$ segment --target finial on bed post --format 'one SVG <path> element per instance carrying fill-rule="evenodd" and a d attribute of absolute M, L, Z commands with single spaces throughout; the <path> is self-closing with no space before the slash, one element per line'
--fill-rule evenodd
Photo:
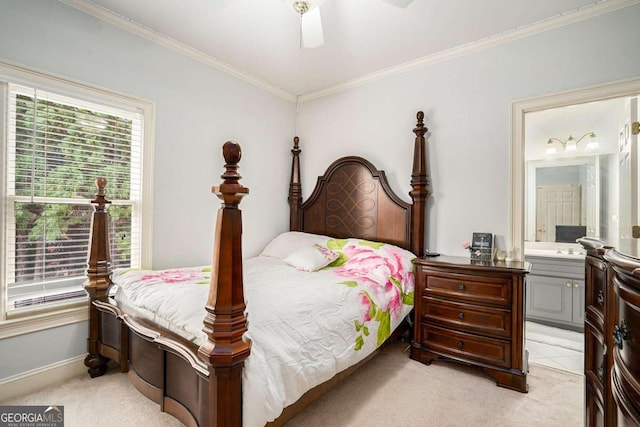
<path fill-rule="evenodd" d="M 90 244 L 88 252 L 87 271 L 86 269 L 87 280 L 83 285 L 90 298 L 89 305 L 89 336 L 87 342 L 88 354 L 84 360 L 85 366 L 89 367 L 88 372 L 92 378 L 103 375 L 106 371 L 108 359 L 101 355 L 98 348 L 99 343 L 100 315 L 93 303 L 95 301 L 107 301 L 109 288 L 112 282 L 110 278 L 111 270 L 111 262 L 109 242 L 108 220 L 107 207 L 111 202 L 106 199 L 105 195 L 106 179 L 100 176 L 96 181 L 97 193 L 95 197 L 91 202 L 94 206 L 94 211 L 92 215 Z"/>
<path fill-rule="evenodd" d="M 250 353 L 250 341 L 243 340 L 243 336 L 247 329 L 243 288 L 242 239 L 242 221 L 241 212 L 238 206 L 243 196 L 249 191 L 239 183 L 240 176 L 237 171 L 242 152 L 239 144 L 228 140 L 223 147 L 223 155 L 226 161 L 225 170 L 221 177 L 224 181 L 219 185 L 211 188 L 222 202 L 222 207 L 218 211 L 213 253 L 212 272 L 203 330 L 209 339 L 198 349 L 199 357 L 209 365 L 209 407 L 216 410 L 210 412 L 209 426 L 242 426 L 242 372 L 244 361 Z"/>
<path fill-rule="evenodd" d="M 420 111 L 416 114 L 417 120 L 417 124 L 413 131 L 416 136 L 414 146 L 414 150 L 413 169 L 411 183 L 412 189 L 409 193 L 413 202 L 412 212 L 411 241 L 411 251 L 418 256 L 422 256 L 424 252 L 426 205 L 426 200 L 429 194 L 427 189 L 428 181 L 426 166 L 426 160 L 425 135 L 428 130 L 424 125 L 424 113 Z"/>
<path fill-rule="evenodd" d="M 291 151 L 293 155 L 288 201 L 290 206 L 290 231 L 299 231 L 300 227 L 299 208 L 302 202 L 301 189 L 300 167 L 299 156 L 301 151 L 299 147 L 299 139 L 296 135 L 293 140 L 295 145 Z"/>

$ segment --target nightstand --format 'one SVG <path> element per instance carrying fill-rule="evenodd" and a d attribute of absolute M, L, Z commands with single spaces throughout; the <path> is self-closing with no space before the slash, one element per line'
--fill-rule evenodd
<path fill-rule="evenodd" d="M 530 269 L 530 264 L 525 262 L 479 262 L 460 257 L 441 256 L 436 258 L 418 258 L 414 260 L 416 284 L 414 316 L 414 335 L 410 355 L 412 359 L 429 364 L 435 359 L 442 358 L 454 360 L 479 367 L 496 380 L 497 385 L 523 392 L 528 392 L 526 377 L 528 371 L 524 329 L 525 313 L 525 278 Z"/>

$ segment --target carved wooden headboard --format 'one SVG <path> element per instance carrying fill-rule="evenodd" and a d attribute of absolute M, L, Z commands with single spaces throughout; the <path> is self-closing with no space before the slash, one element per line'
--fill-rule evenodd
<path fill-rule="evenodd" d="M 364 158 L 353 156 L 344 157 L 333 162 L 322 176 L 318 177 L 316 186 L 308 200 L 302 204 L 301 197 L 299 159 L 300 150 L 298 137 L 294 138 L 292 174 L 289 193 L 290 215 L 290 230 L 321 234 L 339 238 L 353 237 L 389 243 L 411 250 L 419 256 L 424 252 L 425 209 L 428 179 L 426 174 L 425 145 L 424 135 L 427 131 L 423 123 L 423 112 L 418 112 L 418 126 L 413 130 L 416 134 L 414 150 L 414 159 L 411 196 L 413 203 L 404 202 L 390 187 L 384 171 L 376 169 L 374 165 Z"/>

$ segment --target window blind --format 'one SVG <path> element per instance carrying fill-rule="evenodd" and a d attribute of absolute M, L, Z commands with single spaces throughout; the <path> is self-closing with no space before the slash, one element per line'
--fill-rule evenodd
<path fill-rule="evenodd" d="M 114 203 L 109 207 L 112 263 L 114 267 L 137 266 L 140 252 L 140 209 L 142 157 L 142 114 L 13 84 L 8 85 L 8 138 L 6 193 L 5 244 L 7 257 L 5 282 L 7 286 L 8 310 L 62 301 L 83 296 L 81 285 L 84 281 L 93 207 L 88 203 L 96 193 L 95 179 L 100 176 L 107 178 L 107 197 Z"/>

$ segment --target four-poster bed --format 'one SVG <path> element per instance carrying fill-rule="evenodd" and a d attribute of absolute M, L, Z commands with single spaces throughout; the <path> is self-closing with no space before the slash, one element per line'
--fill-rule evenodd
<path fill-rule="evenodd" d="M 201 278 L 210 276 L 205 308 L 204 327 L 191 328 L 193 337 L 177 332 L 169 321 L 165 324 L 160 312 L 148 314 L 146 308 L 135 309 L 133 301 L 140 296 L 126 293 L 128 279 L 134 288 L 149 292 L 148 280 L 155 280 L 162 274 L 134 271 L 114 272 L 113 277 L 121 296 L 109 294 L 113 283 L 110 262 L 107 204 L 104 179 L 98 179 L 87 273 L 86 289 L 90 297 L 90 323 L 86 364 L 92 377 L 104 375 L 109 358 L 118 363 L 122 372 L 126 372 L 137 389 L 187 425 L 238 426 L 243 423 L 243 407 L 255 404 L 247 401 L 247 389 L 257 388 L 250 380 L 271 369 L 285 372 L 286 368 L 270 366 L 275 358 L 269 354 L 289 345 L 278 344 L 276 350 L 269 350 L 258 332 L 264 310 L 258 303 L 265 299 L 264 288 L 278 292 L 272 283 L 265 284 L 255 279 L 254 265 L 292 270 L 292 280 L 309 295 L 300 298 L 320 302 L 326 294 L 337 293 L 341 299 L 357 299 L 364 304 L 356 308 L 327 306 L 319 309 L 311 307 L 304 310 L 329 313 L 319 321 L 323 330 L 326 318 L 348 317 L 347 312 L 363 320 L 345 319 L 352 329 L 346 352 L 352 359 L 336 362 L 328 378 L 308 380 L 301 374 L 304 389 L 283 405 L 284 410 L 272 425 L 282 425 L 316 398 L 371 357 L 375 351 L 400 323 L 413 304 L 413 282 L 411 258 L 423 253 L 427 190 L 424 114 L 418 111 L 410 194 L 412 203 L 406 203 L 391 190 L 384 172 L 378 170 L 367 160 L 354 156 L 344 157 L 332 163 L 318 181 L 309 199 L 302 203 L 298 138 L 294 138 L 293 157 L 289 193 L 290 231 L 274 239 L 260 256 L 243 262 L 241 245 L 242 220 L 238 204 L 248 190 L 240 184 L 237 169 L 241 154 L 239 144 L 226 142 L 222 151 L 226 162 L 221 184 L 211 190 L 223 201 L 218 212 L 211 269 L 193 271 L 195 289 Z M 313 283 L 319 276 L 333 277 L 346 277 L 337 286 L 313 288 Z M 358 258 L 381 260 L 378 267 L 363 263 L 349 271 L 349 262 Z M 278 258 L 281 251 L 304 242 L 303 250 Z M 375 278 L 381 265 L 386 275 L 379 286 L 370 284 Z M 376 289 L 395 298 L 392 303 L 377 300 Z M 319 256 L 327 258 L 325 265 L 308 266 L 311 251 L 314 263 Z M 274 305 L 287 305 L 283 297 L 292 294 L 288 287 Z M 129 277 L 142 274 L 143 285 Z M 266 361 L 260 369 L 253 368 L 261 358 Z M 291 321 L 302 331 L 304 321 Z M 351 290 L 366 285 L 355 297 Z M 299 348 L 293 352 L 307 353 L 313 349 Z M 296 312 L 294 305 L 282 311 Z M 314 294 L 312 289 L 322 289 L 322 293 Z M 330 343 L 341 341 L 331 337 Z M 275 320 L 266 329 L 275 327 Z"/>

